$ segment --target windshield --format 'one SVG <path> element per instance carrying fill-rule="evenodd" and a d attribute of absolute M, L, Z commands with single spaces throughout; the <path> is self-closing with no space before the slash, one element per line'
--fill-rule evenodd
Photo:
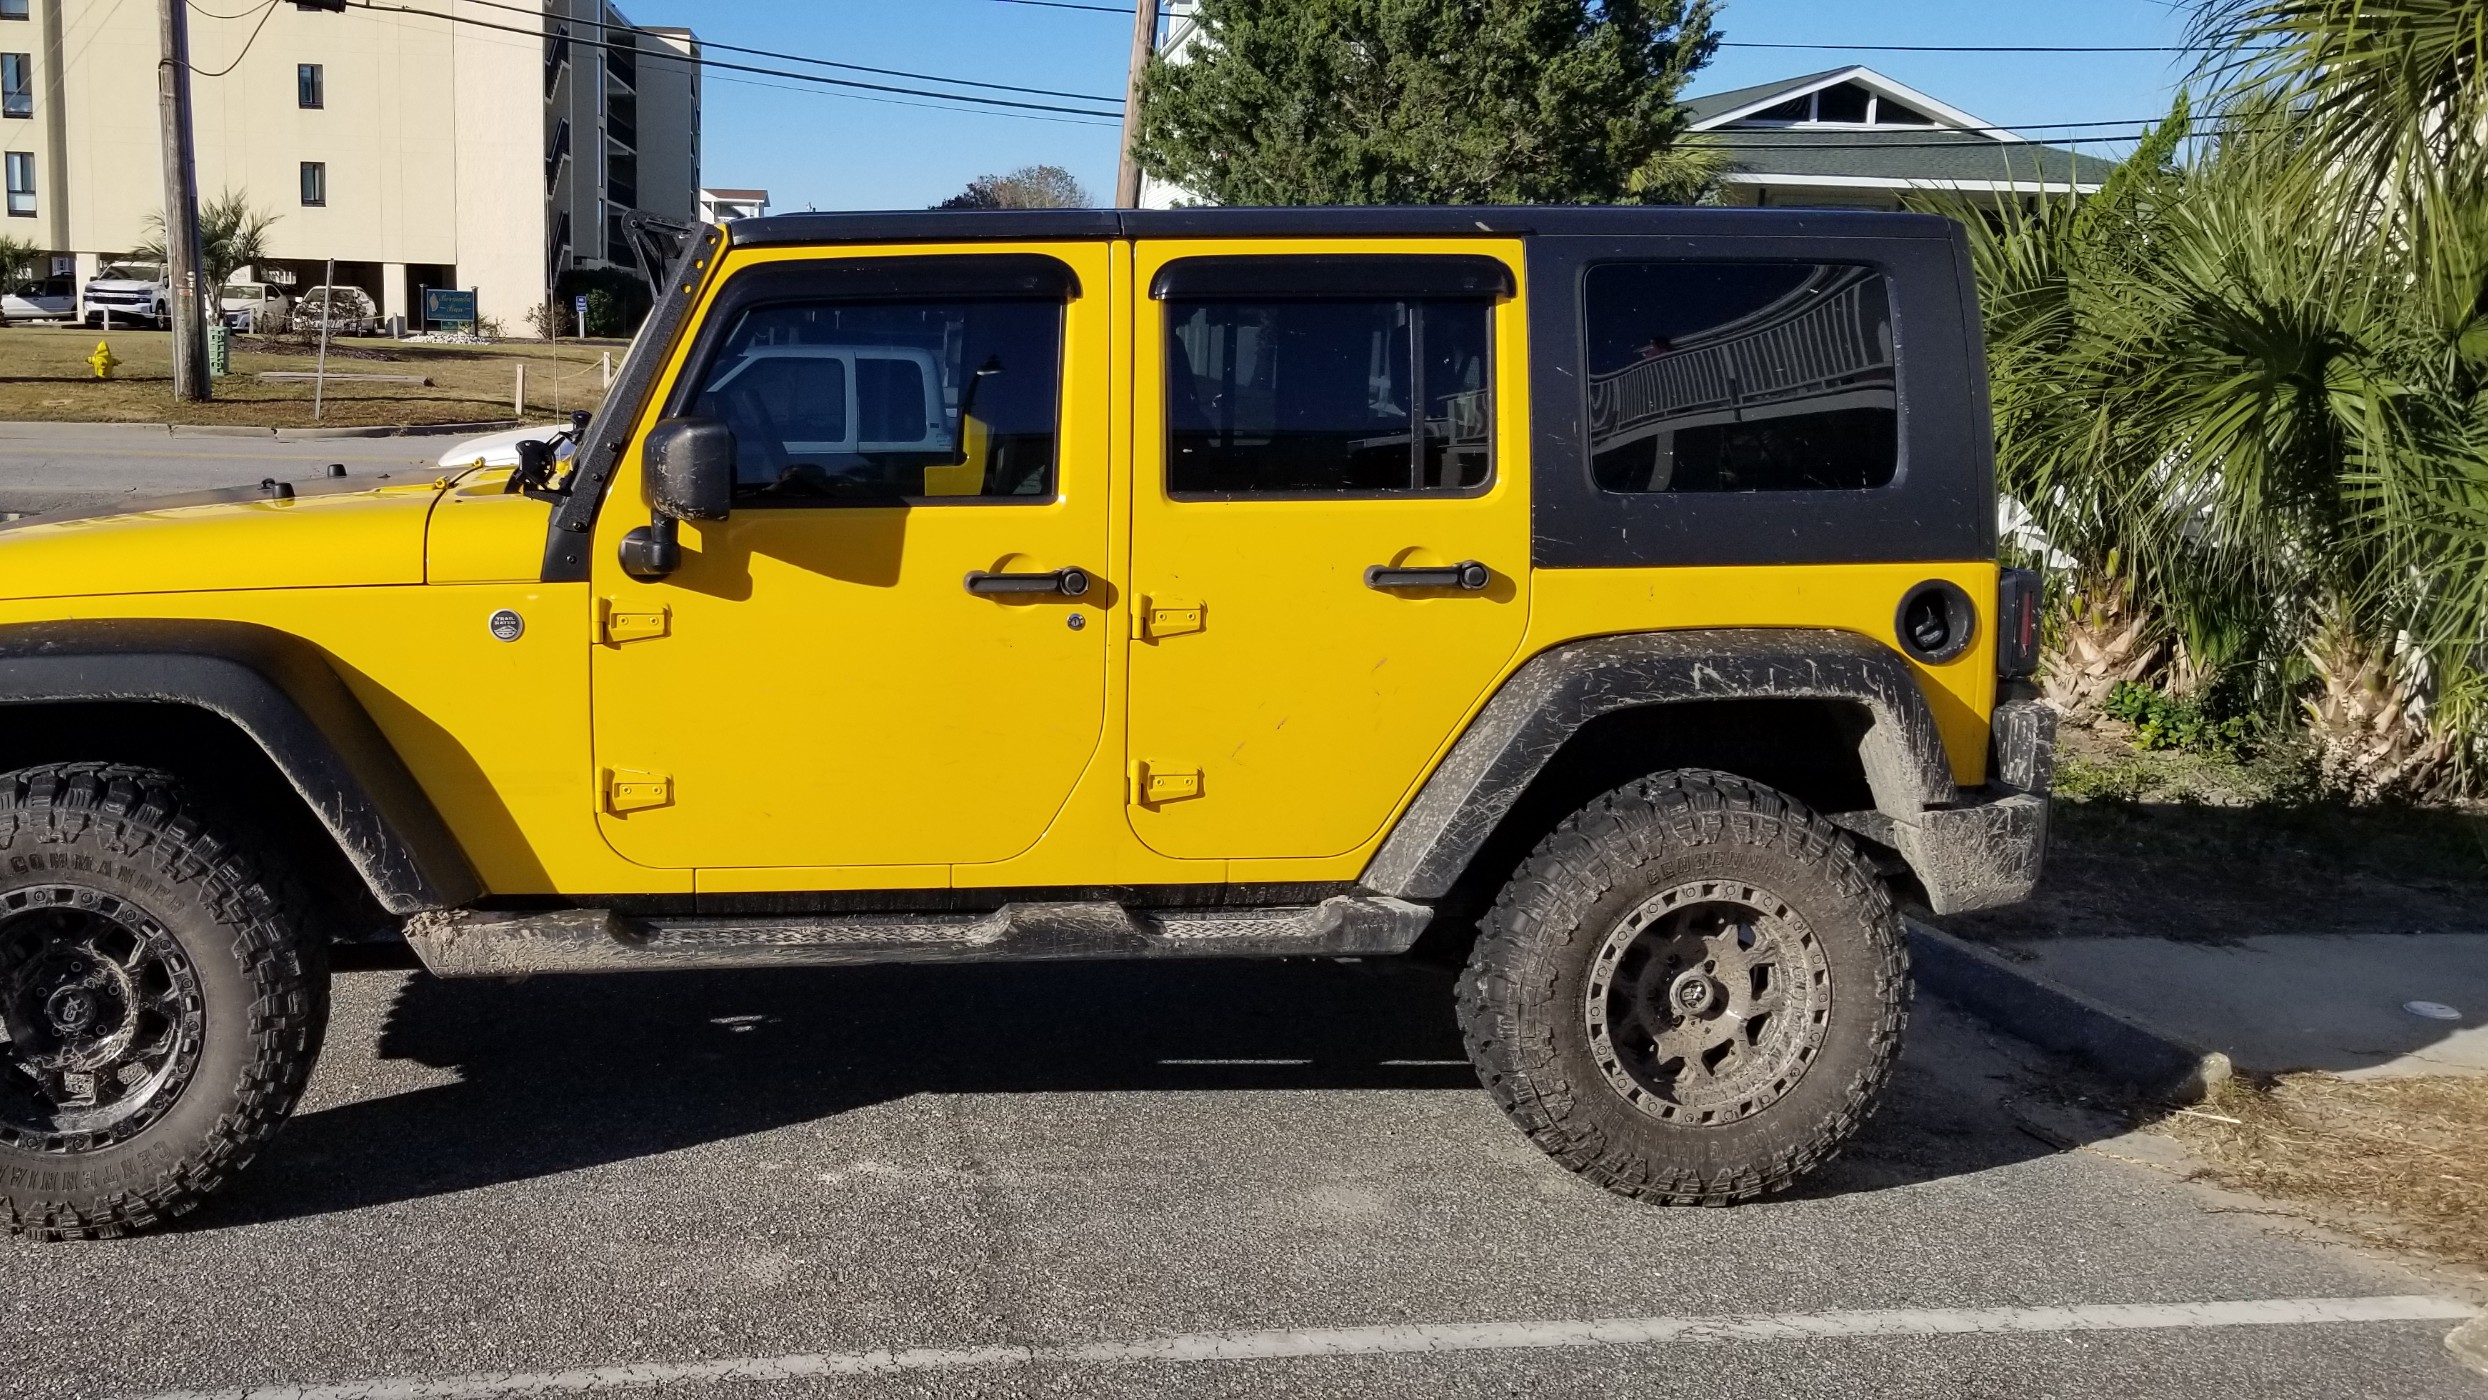
<path fill-rule="evenodd" d="M 238 300 L 253 301 L 265 299 L 267 292 L 266 287 L 256 284 L 228 284 L 224 289 L 223 294 L 226 300 Z"/>
<path fill-rule="evenodd" d="M 151 282 L 159 279 L 160 269 L 154 264 L 116 263 L 103 266 L 97 275 L 97 280 L 147 281 Z"/>

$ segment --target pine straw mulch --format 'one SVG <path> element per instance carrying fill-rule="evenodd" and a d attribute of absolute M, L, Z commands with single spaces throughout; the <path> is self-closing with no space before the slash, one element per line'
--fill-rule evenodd
<path fill-rule="evenodd" d="M 2232 1081 L 2201 1106 L 2172 1113 L 2153 1127 L 2179 1140 L 2206 1165 L 2213 1182 L 2304 1206 L 2317 1222 L 2373 1244 L 2474 1268 L 2488 1267 L 2488 1075 L 2349 1079 L 2311 1073 L 2288 1075 L 2262 1086 Z"/>

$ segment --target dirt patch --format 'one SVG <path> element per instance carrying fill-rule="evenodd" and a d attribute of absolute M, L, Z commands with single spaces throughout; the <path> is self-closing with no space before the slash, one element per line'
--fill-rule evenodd
<path fill-rule="evenodd" d="M 2151 1126 L 2185 1144 L 2218 1183 L 2302 1206 L 2317 1222 L 2376 1245 L 2471 1267 L 2488 1267 L 2488 1077 L 2435 1077 L 2347 1080 L 2320 1074 L 2284 1076 L 2266 1087 L 2229 1083 L 2204 1105 L 2170 1114 Z"/>
<path fill-rule="evenodd" d="M 2023 905 L 1948 918 L 1946 930 L 1987 941 L 2077 936 L 2154 936 L 2219 943 L 2269 933 L 2488 932 L 2488 809 L 2477 807 L 2354 806 L 2313 791 L 2301 757 L 2281 750 L 2247 760 L 2193 754 L 2136 752 L 2123 725 L 2104 720 L 2097 728 L 2065 730 L 2047 868 L 2035 895 Z"/>
<path fill-rule="evenodd" d="M 433 345 L 360 338 L 332 341 L 329 352 L 330 369 L 361 374 L 374 361 L 398 366 L 390 371 L 430 378 L 430 386 L 351 382 L 327 384 L 317 420 L 313 414 L 314 386 L 308 381 L 261 381 L 259 371 L 308 371 L 316 361 L 317 347 L 288 338 L 236 337 L 230 375 L 216 381 L 210 404 L 182 404 L 171 395 L 170 334 L 157 331 L 10 327 L 0 331 L 0 420 L 250 425 L 278 427 L 400 425 L 474 422 L 512 417 L 518 366 L 527 366 L 527 418 L 555 419 L 565 410 L 597 407 L 603 394 L 600 356 L 623 348 L 612 344 L 509 342 L 492 345 Z M 108 342 L 120 363 L 112 380 L 97 380 L 86 360 L 99 340 Z"/>

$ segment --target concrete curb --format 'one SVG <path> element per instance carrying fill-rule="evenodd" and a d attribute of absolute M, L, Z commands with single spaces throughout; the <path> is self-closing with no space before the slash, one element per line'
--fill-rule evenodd
<path fill-rule="evenodd" d="M 1911 918 L 1905 921 L 1917 980 L 1921 985 L 1990 1024 L 2048 1050 L 2078 1058 L 2107 1075 L 2162 1099 L 2197 1103 L 2234 1072 L 2227 1056 L 2143 1023 L 1986 950 Z"/>
<path fill-rule="evenodd" d="M 155 434 L 169 434 L 170 425 L 160 422 L 56 422 L 44 420 L 0 420 L 0 437 L 11 438 L 69 435 L 98 432 L 143 432 Z"/>
<path fill-rule="evenodd" d="M 2445 1337 L 2445 1347 L 2463 1364 L 2484 1375 L 2488 1375 L 2488 1314 L 2483 1314 L 2456 1328 Z"/>
<path fill-rule="evenodd" d="M 397 426 L 321 428 L 281 428 L 272 430 L 278 441 L 323 440 L 327 439 L 444 436 L 473 436 L 521 426 L 527 420 L 513 419 L 460 423 L 424 424 Z"/>

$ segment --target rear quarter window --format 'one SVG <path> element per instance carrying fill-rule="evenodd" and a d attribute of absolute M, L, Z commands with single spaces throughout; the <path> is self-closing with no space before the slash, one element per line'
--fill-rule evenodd
<path fill-rule="evenodd" d="M 1865 490 L 1890 485 L 1898 467 L 1900 432 L 1892 300 L 1884 275 L 1866 266 L 1758 260 L 1613 262 L 1590 267 L 1583 290 L 1588 446 L 1592 476 L 1601 491 L 1630 495 Z"/>

